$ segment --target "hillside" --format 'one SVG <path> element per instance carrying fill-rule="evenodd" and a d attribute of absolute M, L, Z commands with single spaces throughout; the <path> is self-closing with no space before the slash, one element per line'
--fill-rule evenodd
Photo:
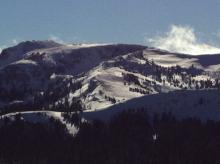
<path fill-rule="evenodd" d="M 196 91 L 190 90 L 192 91 L 173 91 L 175 92 L 157 94 L 146 96 L 135 98 L 120 104 L 115 105 L 104 110 L 92 112 L 88 111 L 84 113 L 84 118 L 91 120 L 95 119 L 104 120 L 108 120 L 121 112 L 127 110 L 133 110 L 135 109 L 146 110 L 149 115 L 153 116 L 156 114 L 169 113 L 173 115 L 179 119 L 194 118 L 198 118 L 204 121 L 211 120 L 220 121 L 220 94 L 219 90 L 206 90 Z"/>
<path fill-rule="evenodd" d="M 7 113 L 19 111 L 47 110 L 58 111 L 74 110 L 76 102 L 80 104 L 84 111 L 96 111 L 103 110 L 107 108 L 118 108 L 117 104 L 121 104 L 125 105 L 131 102 L 147 102 L 154 111 L 154 104 L 158 109 L 158 104 L 163 104 L 168 108 L 167 111 L 172 110 L 174 104 L 171 96 L 175 93 L 182 94 L 196 95 L 199 94 L 210 95 L 210 99 L 207 104 L 216 104 L 215 100 L 211 98 L 215 90 L 220 88 L 219 76 L 220 62 L 220 54 L 195 56 L 183 54 L 172 53 L 158 49 L 139 45 L 117 44 L 72 44 L 64 45 L 49 41 L 30 41 L 23 42 L 14 47 L 3 50 L 0 56 L 0 105 L 2 113 Z M 168 104 L 163 103 L 164 98 L 162 93 L 172 93 L 167 95 L 171 97 L 167 100 Z M 194 108 L 193 104 L 187 102 L 191 99 L 186 100 L 190 110 Z M 179 98 L 180 103 L 179 106 L 183 106 L 185 101 L 183 101 Z M 184 111 L 182 115 L 195 116 Z M 137 107 L 142 107 L 138 104 Z"/>

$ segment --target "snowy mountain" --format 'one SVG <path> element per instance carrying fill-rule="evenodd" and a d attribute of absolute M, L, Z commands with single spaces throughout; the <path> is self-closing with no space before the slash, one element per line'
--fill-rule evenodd
<path fill-rule="evenodd" d="M 5 49 L 1 52 L 0 59 L 0 67 L 7 65 L 13 62 L 15 62 L 22 59 L 24 54 L 33 50 L 45 48 L 48 48 L 57 47 L 61 45 L 57 43 L 52 41 L 25 41 L 27 42 L 22 42 L 17 45 L 16 46 Z"/>
<path fill-rule="evenodd" d="M 2 113 L 27 110 L 48 110 L 63 111 L 64 108 L 71 108 L 75 102 L 80 101 L 84 109 L 91 113 L 108 108 L 116 110 L 120 104 L 126 105 L 132 102 L 139 107 L 144 107 L 139 104 L 150 104 L 151 110 L 156 110 L 156 104 L 163 104 L 161 108 L 168 108 L 171 103 L 170 111 L 173 107 L 174 103 L 172 97 L 176 97 L 176 93 L 180 94 L 182 98 L 185 93 L 189 97 L 195 94 L 213 95 L 213 91 L 208 90 L 218 90 L 220 86 L 219 78 L 220 62 L 220 54 L 212 55 L 193 56 L 184 54 L 171 53 L 166 51 L 139 45 L 117 44 L 59 44 L 52 41 L 28 41 L 20 43 L 16 46 L 3 50 L 0 56 L 0 105 Z M 213 106 L 209 106 L 206 102 L 206 108 L 213 107 L 217 110 L 218 101 L 211 98 L 207 100 Z M 189 104 L 190 100 L 179 98 L 180 104 L 184 105 L 185 100 Z M 163 98 L 166 92 L 170 99 Z M 181 112 L 186 113 L 181 107 Z M 190 117 L 195 115 L 188 114 Z M 168 104 L 164 103 L 165 99 Z M 194 89 L 196 91 L 191 94 Z M 214 94 L 218 95 L 218 91 Z"/>

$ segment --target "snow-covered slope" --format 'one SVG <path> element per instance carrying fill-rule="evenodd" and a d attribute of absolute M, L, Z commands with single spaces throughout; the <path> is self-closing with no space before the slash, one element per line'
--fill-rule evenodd
<path fill-rule="evenodd" d="M 179 54 L 156 54 L 152 50 L 145 49 L 145 50 L 127 54 L 102 63 L 97 67 L 93 69 L 85 75 L 85 79 L 83 82 L 86 95 L 83 100 L 86 105 L 86 109 L 95 110 L 101 110 L 109 106 L 129 100 L 133 98 L 154 94 L 186 89 L 193 90 L 212 88 L 219 88 L 218 76 L 218 72 L 213 70 L 207 71 L 205 66 L 201 65 L 199 62 L 200 59 L 189 56 L 184 57 Z M 214 74 L 210 74 L 211 71 Z"/>
<path fill-rule="evenodd" d="M 71 106 L 76 99 L 81 101 L 84 109 L 93 112 L 107 108 L 119 104 L 126 104 L 130 100 L 139 102 L 139 98 L 144 96 L 157 98 L 157 96 L 163 97 L 161 93 L 165 93 L 184 90 L 187 93 L 193 90 L 202 90 L 209 95 L 209 91 L 205 92 L 209 89 L 215 90 L 220 88 L 219 74 L 220 64 L 220 54 L 213 55 L 193 56 L 182 54 L 177 54 L 164 51 L 139 45 L 115 44 L 73 44 L 63 45 L 48 41 L 35 41 L 33 42 L 24 42 L 3 51 L 0 57 L 0 109 L 5 112 L 12 110 L 13 111 L 25 109 L 26 110 L 62 110 L 66 106 Z M 154 104 L 161 103 L 156 101 Z"/>
<path fill-rule="evenodd" d="M 199 91 L 173 91 L 175 92 L 157 94 L 146 96 L 141 97 L 129 100 L 129 101 L 115 105 L 104 110 L 92 112 L 88 111 L 83 114 L 86 119 L 96 119 L 107 120 L 116 114 L 124 110 L 141 109 L 145 109 L 150 115 L 166 113 L 170 113 L 180 119 L 184 118 L 193 117 L 199 118 L 204 121 L 207 120 L 213 120 L 220 121 L 220 90 L 203 90 Z"/>
<path fill-rule="evenodd" d="M 113 45 L 84 45 L 86 44 L 78 45 L 74 44 L 72 45 L 62 45 L 46 48 L 37 49 L 17 56 L 22 57 L 22 58 L 8 64 L 6 64 L 0 68 L 0 98 L 1 104 L 5 104 L 11 106 L 20 106 L 22 103 L 22 107 L 26 107 L 31 104 L 31 108 L 38 108 L 43 105 L 50 106 L 52 103 L 61 102 L 71 94 L 79 89 L 80 81 L 87 78 L 85 74 L 96 67 L 101 63 L 112 59 L 115 57 L 146 48 L 147 47 L 136 45 L 115 44 Z M 14 48 L 20 47 L 19 45 Z"/>
<path fill-rule="evenodd" d="M 33 50 L 47 48 L 58 47 L 62 45 L 52 41 L 25 41 L 27 42 L 22 42 L 17 45 L 13 47 L 9 47 L 9 48 L 3 50 L 0 55 L 0 67 L 6 66 L 7 65 L 18 60 L 22 59 L 24 57 L 23 55 L 28 52 Z"/>
<path fill-rule="evenodd" d="M 60 112 L 48 111 L 26 111 L 24 112 L 16 112 L 4 115 L 0 117 L 0 120 L 6 118 L 6 117 L 12 120 L 14 120 L 16 116 L 16 115 L 20 115 L 23 120 L 34 123 L 48 123 L 50 118 L 52 118 L 56 120 L 61 122 L 61 123 L 65 125 L 69 133 L 74 136 L 75 135 L 77 134 L 78 130 L 78 128 L 72 124 L 66 121 L 63 115 L 64 114 Z"/>

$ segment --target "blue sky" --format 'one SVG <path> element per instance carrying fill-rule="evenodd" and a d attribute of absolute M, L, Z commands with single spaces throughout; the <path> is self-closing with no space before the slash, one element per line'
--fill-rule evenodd
<path fill-rule="evenodd" d="M 191 27 L 199 40 L 200 41 L 220 47 L 220 1 L 218 0 L 160 0 L 1 0 L 0 19 L 0 46 L 2 47 L 17 43 L 22 40 L 44 40 L 50 38 L 54 38 L 68 42 L 77 42 L 124 43 L 129 43 L 146 44 L 146 40 L 161 35 L 165 35 L 173 25 L 184 27 Z"/>

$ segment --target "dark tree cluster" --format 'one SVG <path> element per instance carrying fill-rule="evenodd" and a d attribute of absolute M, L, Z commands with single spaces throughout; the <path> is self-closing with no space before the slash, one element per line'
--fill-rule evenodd
<path fill-rule="evenodd" d="M 68 133 L 66 127 L 58 121 L 51 118 L 45 124 L 39 123 L 34 123 L 26 122 L 21 119 L 20 115 L 15 116 L 15 121 L 11 121 L 10 119 L 6 118 L 0 121 L 0 163 L 3 164 L 37 164 L 62 163 L 65 159 L 65 154 L 69 147 L 69 143 L 71 143 L 72 137 Z M 67 150 L 64 153 L 63 150 Z"/>
<path fill-rule="evenodd" d="M 152 118 L 147 115 L 146 110 L 128 110 L 116 115 L 108 121 L 104 122 L 99 120 L 95 120 L 88 122 L 82 122 L 78 125 L 79 129 L 78 133 L 74 136 L 70 136 L 64 126 L 55 120 L 51 118 L 47 124 L 26 122 L 17 115 L 14 122 L 7 119 L 0 120 L 0 163 L 5 164 L 56 164 L 67 164 L 71 163 L 78 164 L 142 164 L 216 164 L 220 163 L 220 122 L 209 121 L 203 122 L 195 118 L 191 118 L 180 120 L 175 119 L 171 114 L 156 115 Z M 75 116 L 71 115 L 70 118 Z"/>
<path fill-rule="evenodd" d="M 143 94 L 143 95 L 150 94 L 150 92 L 142 89 L 137 88 L 133 88 L 129 87 L 129 91 L 131 92 L 135 92 Z"/>
<path fill-rule="evenodd" d="M 45 89 L 40 91 L 30 92 L 30 89 L 26 92 L 30 94 L 28 97 L 30 98 L 25 101 L 15 101 L 11 103 L 10 103 L 1 110 L 1 112 L 10 112 L 24 110 L 50 110 L 63 111 L 72 110 L 76 100 L 75 101 L 75 97 L 70 104 L 67 100 L 68 98 L 69 100 L 69 93 L 72 93 L 79 89 L 81 89 L 82 85 L 81 81 L 75 81 L 74 78 L 69 78 L 57 77 L 49 82 L 47 86 L 45 86 Z M 10 94 L 16 96 L 14 97 L 20 96 L 13 94 L 17 93 L 13 91 L 12 90 Z"/>
<path fill-rule="evenodd" d="M 109 101 L 114 104 L 117 102 L 115 98 L 113 97 L 112 97 L 105 95 L 105 99 L 108 101 Z"/>
<path fill-rule="evenodd" d="M 213 82 L 211 79 L 197 80 L 193 79 L 198 75 L 202 75 L 204 73 L 202 69 L 196 68 L 193 64 L 192 66 L 188 68 L 184 68 L 179 66 L 165 67 L 158 65 L 153 61 L 154 60 L 150 61 L 148 59 L 144 59 L 146 60 L 145 64 L 138 63 L 130 61 L 125 61 L 124 59 L 120 59 L 122 60 L 116 62 L 115 65 L 121 67 L 121 64 L 122 65 L 124 69 L 130 72 L 136 73 L 140 73 L 145 76 L 151 76 L 154 80 L 164 84 L 167 82 L 171 85 L 175 87 L 178 87 L 184 89 L 200 89 L 215 88 L 219 89 L 220 87 L 220 83 L 218 79 L 216 78 Z M 141 85 L 138 79 L 138 77 L 132 74 L 128 74 L 122 73 L 123 77 L 125 81 L 139 85 Z M 180 76 L 180 79 L 177 79 L 176 76 Z"/>
<path fill-rule="evenodd" d="M 140 83 L 137 76 L 134 75 L 129 73 L 122 73 L 123 79 L 130 84 L 131 83 L 133 83 L 137 85 L 140 85 Z"/>
<path fill-rule="evenodd" d="M 48 84 L 47 88 L 44 92 L 40 99 L 41 100 L 44 102 L 40 102 L 40 103 L 45 105 L 45 106 L 54 105 L 55 105 L 54 103 L 59 100 L 63 98 L 65 99 L 69 98 L 68 95 L 69 93 L 74 92 L 82 87 L 82 83 L 79 81 L 75 82 L 74 79 L 71 78 L 69 79 L 58 78 L 53 81 L 52 81 Z M 64 100 L 64 102 L 61 102 L 59 103 L 63 104 L 67 101 Z M 39 103 L 39 102 L 37 98 L 35 101 L 37 103 Z"/>
<path fill-rule="evenodd" d="M 73 97 L 70 103 L 68 97 L 66 97 L 63 102 L 59 102 L 56 104 L 54 103 L 50 105 L 43 105 L 41 109 L 42 110 L 47 110 L 63 112 L 68 114 L 69 113 L 75 113 L 82 112 L 84 109 L 84 107 L 81 101 L 77 98 Z M 8 107 L 0 108 L 0 116 L 10 113 L 16 112 L 33 111 L 39 111 L 39 108 L 34 108 L 36 107 L 32 105 L 34 104 L 27 105 L 27 106 L 21 102 L 21 103 L 18 102 L 13 105 L 11 105 Z"/>
<path fill-rule="evenodd" d="M 75 112 L 84 110 L 84 108 L 79 98 L 75 98 L 75 97 L 71 98 L 69 97 L 69 93 L 81 88 L 82 86 L 81 82 L 73 82 L 73 81 L 69 79 L 67 80 L 59 80 L 54 83 L 51 82 L 48 86 L 48 88 L 43 92 L 37 92 L 35 93 L 33 98 L 28 101 L 14 101 L 5 106 L 3 106 L 0 110 L 0 115 L 3 115 L 9 113 L 23 111 L 47 110 L 67 112 Z M 62 87 L 63 82 L 64 83 L 64 87 Z"/>

